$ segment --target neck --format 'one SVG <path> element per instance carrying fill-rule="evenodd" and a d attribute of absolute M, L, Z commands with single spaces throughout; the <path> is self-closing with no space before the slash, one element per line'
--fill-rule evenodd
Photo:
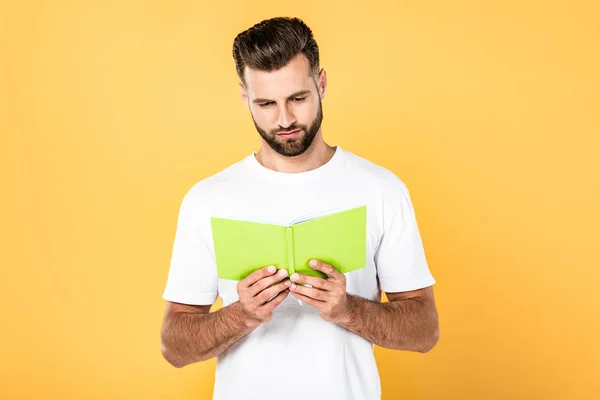
<path fill-rule="evenodd" d="M 328 162 L 333 156 L 335 152 L 335 147 L 329 146 L 322 138 L 320 131 L 315 137 L 310 147 L 301 155 L 293 157 L 284 156 L 276 152 L 272 149 L 264 142 L 255 156 L 258 162 L 267 168 L 278 172 L 289 173 L 297 173 L 304 172 L 318 168 Z"/>

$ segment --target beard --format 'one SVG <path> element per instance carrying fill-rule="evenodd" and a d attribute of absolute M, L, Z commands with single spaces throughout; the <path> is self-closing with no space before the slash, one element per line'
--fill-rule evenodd
<path fill-rule="evenodd" d="M 279 129 L 267 132 L 258 126 L 252 115 L 252 118 L 255 126 L 260 135 L 273 150 L 282 155 L 288 157 L 294 157 L 303 154 L 311 145 L 315 137 L 321 126 L 323 117 L 321 101 L 319 97 L 319 105 L 317 115 L 309 126 L 305 125 L 294 124 L 284 129 Z M 293 138 L 287 139 L 280 138 L 277 133 L 290 131 L 298 129 L 302 130 L 299 134 Z"/>

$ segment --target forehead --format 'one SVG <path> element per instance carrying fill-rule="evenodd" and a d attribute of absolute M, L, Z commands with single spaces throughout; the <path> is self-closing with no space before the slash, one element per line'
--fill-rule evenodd
<path fill-rule="evenodd" d="M 295 57 L 286 65 L 278 70 L 270 72 L 252 69 L 245 67 L 245 72 L 246 88 L 251 98 L 265 98 L 274 99 L 286 97 L 295 92 L 302 90 L 311 90 L 313 87 L 309 63 L 304 55 L 300 54 Z"/>

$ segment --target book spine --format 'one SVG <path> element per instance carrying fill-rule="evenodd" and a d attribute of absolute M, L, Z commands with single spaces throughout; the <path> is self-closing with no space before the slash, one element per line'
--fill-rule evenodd
<path fill-rule="evenodd" d="M 290 276 L 295 272 L 294 259 L 293 233 L 293 230 L 291 226 L 286 227 L 287 245 L 287 251 L 288 259 L 289 271 L 288 269 L 289 275 L 287 276 Z"/>

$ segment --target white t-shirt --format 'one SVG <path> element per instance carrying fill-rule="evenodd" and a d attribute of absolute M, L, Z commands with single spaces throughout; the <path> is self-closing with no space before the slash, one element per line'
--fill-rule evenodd
<path fill-rule="evenodd" d="M 367 267 L 346 274 L 347 293 L 378 302 L 382 292 L 400 292 L 418 289 L 433 285 L 435 281 L 429 270 L 409 193 L 403 182 L 392 172 L 337 146 L 333 157 L 321 167 L 301 173 L 282 173 L 264 167 L 257 160 L 254 153 L 219 172 L 196 183 L 183 197 L 177 224 L 169 273 L 163 298 L 168 301 L 196 305 L 211 305 L 220 295 L 224 307 L 238 300 L 235 281 L 218 279 L 216 268 L 210 221 L 211 216 L 285 225 L 299 217 L 328 210 L 367 206 Z M 381 395 L 380 382 L 372 343 L 334 323 L 323 320 L 316 309 L 306 303 L 301 305 L 291 294 L 273 311 L 273 317 L 217 357 L 214 393 L 214 400 L 269 399 L 334 400 L 379 399 Z"/>

